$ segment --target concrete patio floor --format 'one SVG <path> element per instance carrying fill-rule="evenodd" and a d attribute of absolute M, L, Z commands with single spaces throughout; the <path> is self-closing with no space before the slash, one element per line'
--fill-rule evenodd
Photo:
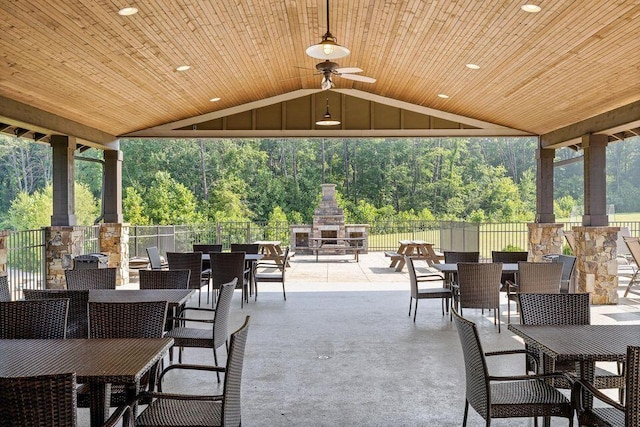
<path fill-rule="evenodd" d="M 442 317 L 439 300 L 421 300 L 415 324 L 408 315 L 409 279 L 405 269 L 400 273 L 388 267 L 389 261 L 381 252 L 361 256 L 358 264 L 349 256 L 322 256 L 317 264 L 314 256 L 295 256 L 287 273 L 287 301 L 283 300 L 279 284 L 261 284 L 257 303 L 252 300 L 241 310 L 239 290 L 235 294 L 231 316 L 231 329 L 235 330 L 248 314 L 251 318 L 242 385 L 243 426 L 461 426 L 463 416 L 465 377 L 458 335 L 448 315 Z M 506 301 L 502 298 L 502 333 L 494 326 L 492 313 L 466 309 L 464 316 L 477 323 L 485 351 L 523 347 L 522 343 L 509 332 L 506 326 Z M 636 294 L 615 306 L 593 306 L 592 323 L 611 323 L 640 324 L 640 295 Z M 218 391 L 215 376 L 207 377 L 199 373 L 188 373 L 183 376 L 173 375 L 165 381 L 165 391 L 207 393 Z M 490 373 L 495 374 L 522 374 L 523 360 L 521 355 L 490 361 Z M 213 363 L 211 351 L 186 348 L 184 363 Z M 532 420 L 495 420 L 495 426 L 532 426 Z M 481 417 L 470 409 L 468 426 L 485 425 Z M 567 425 L 566 421 L 554 418 L 551 425 Z M 419 270 L 426 271 L 425 264 L 417 263 Z M 190 302 L 197 305 L 197 297 Z M 620 296 L 625 288 L 620 285 Z"/>

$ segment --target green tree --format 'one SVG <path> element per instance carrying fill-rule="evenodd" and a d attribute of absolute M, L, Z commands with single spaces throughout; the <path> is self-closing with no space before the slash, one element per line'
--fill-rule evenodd
<path fill-rule="evenodd" d="M 155 176 L 150 188 L 146 190 L 145 199 L 146 208 L 143 214 L 148 217 L 153 224 L 161 225 L 180 224 L 191 224 L 204 222 L 204 216 L 198 210 L 198 205 L 194 194 L 184 185 L 174 180 L 168 172 L 160 171 L 155 173 Z"/>
<path fill-rule="evenodd" d="M 150 225 L 150 219 L 144 214 L 145 208 L 145 203 L 140 193 L 133 187 L 128 187 L 124 191 L 125 195 L 123 199 L 123 216 L 125 221 L 135 225 Z"/>

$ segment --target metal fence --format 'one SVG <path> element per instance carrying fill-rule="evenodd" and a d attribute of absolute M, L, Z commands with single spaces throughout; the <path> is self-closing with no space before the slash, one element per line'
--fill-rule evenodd
<path fill-rule="evenodd" d="M 470 223 L 451 221 L 380 221 L 369 225 L 369 251 L 397 250 L 399 240 L 422 240 L 432 242 L 438 250 L 479 251 L 482 258 L 490 259 L 492 250 L 528 250 L 528 229 L 526 223 Z M 287 245 L 290 240 L 289 225 L 285 222 L 228 222 L 194 225 L 158 226 L 131 226 L 129 236 L 130 256 L 146 257 L 146 247 L 157 246 L 163 255 L 171 251 L 191 251 L 193 243 L 222 243 L 224 249 L 228 249 L 231 243 L 246 243 L 258 240 L 278 240 Z M 7 240 L 7 272 L 13 299 L 22 298 L 22 289 L 40 289 L 45 287 L 45 242 L 44 229 L 9 232 Z M 83 253 L 99 252 L 99 225 L 83 227 Z M 610 222 L 610 226 L 627 228 L 632 236 L 640 236 L 640 222 Z M 564 223 L 564 229 L 569 229 L 581 223 Z"/>

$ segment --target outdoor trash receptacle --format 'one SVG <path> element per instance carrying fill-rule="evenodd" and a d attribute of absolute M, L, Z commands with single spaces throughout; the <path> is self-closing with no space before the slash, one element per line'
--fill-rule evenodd
<path fill-rule="evenodd" d="M 104 254 L 100 253 L 90 253 L 92 254 L 81 255 L 74 258 L 74 269 L 85 269 L 108 268 L 108 256 Z"/>

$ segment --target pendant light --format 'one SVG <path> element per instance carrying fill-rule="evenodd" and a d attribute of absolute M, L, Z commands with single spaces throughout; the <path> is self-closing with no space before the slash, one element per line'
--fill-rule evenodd
<path fill-rule="evenodd" d="M 331 115 L 329 111 L 329 101 L 327 97 L 326 102 L 326 111 L 324 115 L 322 120 L 316 122 L 315 124 L 321 126 L 333 126 L 341 124 L 342 123 L 338 120 L 332 119 Z"/>
<path fill-rule="evenodd" d="M 343 46 L 337 44 L 337 39 L 331 34 L 329 26 L 329 0 L 326 1 L 327 19 L 327 31 L 322 38 L 321 42 L 308 47 L 306 50 L 306 54 L 311 57 L 324 60 L 338 59 L 346 56 L 350 54 L 350 50 Z"/>

